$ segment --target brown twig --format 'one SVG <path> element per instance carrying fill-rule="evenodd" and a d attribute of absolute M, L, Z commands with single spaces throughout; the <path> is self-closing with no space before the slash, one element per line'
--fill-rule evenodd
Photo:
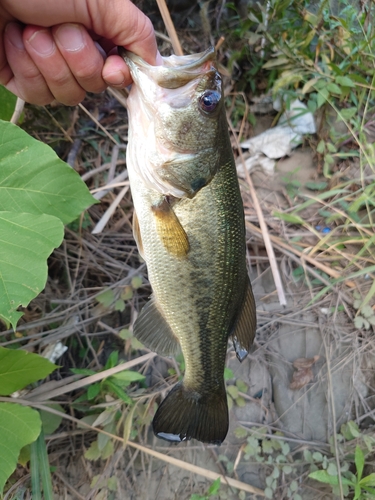
<path fill-rule="evenodd" d="M 170 39 L 172 44 L 173 49 L 176 55 L 180 56 L 184 55 L 181 45 L 179 40 L 172 20 L 167 6 L 165 0 L 156 0 L 163 20 Z"/>

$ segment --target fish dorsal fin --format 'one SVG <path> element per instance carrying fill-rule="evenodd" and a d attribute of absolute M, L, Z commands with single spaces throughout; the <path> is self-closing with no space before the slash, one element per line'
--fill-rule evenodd
<path fill-rule="evenodd" d="M 232 334 L 232 338 L 235 351 L 239 361 L 243 361 L 247 355 L 253 342 L 256 331 L 256 309 L 255 302 L 250 282 L 248 281 L 244 300 Z"/>
<path fill-rule="evenodd" d="M 133 236 L 135 240 L 139 253 L 144 260 L 143 249 L 142 237 L 141 236 L 139 223 L 137 215 L 135 209 L 133 211 L 133 225 L 132 223 L 133 229 Z"/>
<path fill-rule="evenodd" d="M 185 257 L 188 253 L 190 247 L 188 237 L 172 207 L 165 197 L 157 204 L 152 206 L 152 210 L 155 216 L 157 232 L 166 250 L 172 255 L 176 257 Z"/>
<path fill-rule="evenodd" d="M 156 302 L 154 296 L 151 296 L 151 298 L 143 308 L 134 324 L 133 331 L 134 334 L 137 339 L 148 348 L 160 355 L 165 356 L 173 356 L 179 353 L 180 349 L 180 345 L 178 339 L 175 335 L 165 319 Z"/>

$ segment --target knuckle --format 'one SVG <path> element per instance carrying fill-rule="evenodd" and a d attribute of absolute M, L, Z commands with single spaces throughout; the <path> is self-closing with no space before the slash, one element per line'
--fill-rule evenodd
<path fill-rule="evenodd" d="M 56 96 L 56 100 L 61 103 L 67 106 L 75 106 L 79 104 L 85 97 L 86 93 L 82 88 L 81 90 L 77 90 L 73 93 L 63 95 Z"/>

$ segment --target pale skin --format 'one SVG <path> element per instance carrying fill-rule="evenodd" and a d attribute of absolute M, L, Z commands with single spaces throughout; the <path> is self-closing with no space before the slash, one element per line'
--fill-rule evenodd
<path fill-rule="evenodd" d="M 33 104 L 44 105 L 56 101 L 66 105 L 75 105 L 84 99 L 86 92 L 102 92 L 108 86 L 122 88 L 132 83 L 129 70 L 122 58 L 116 54 L 116 47 L 120 45 L 142 57 L 147 62 L 154 65 L 160 62 L 154 31 L 151 21 L 129 0 L 0 0 L 0 84 L 22 99 Z"/>

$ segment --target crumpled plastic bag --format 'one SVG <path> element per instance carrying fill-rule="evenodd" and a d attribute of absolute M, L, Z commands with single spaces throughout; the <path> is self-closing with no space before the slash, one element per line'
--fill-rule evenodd
<path fill-rule="evenodd" d="M 308 109 L 306 105 L 297 99 L 290 104 L 290 109 L 286 110 L 281 116 L 279 120 L 278 125 L 240 144 L 243 149 L 248 149 L 252 156 L 257 157 L 256 161 L 248 162 L 250 168 L 262 162 L 261 155 L 265 155 L 269 159 L 278 159 L 290 155 L 292 150 L 302 142 L 303 135 L 308 134 L 312 134 L 316 132 L 316 128 L 313 115 Z M 281 104 L 280 99 L 276 99 L 273 105 L 276 110 L 281 110 Z M 267 170 L 270 171 L 269 166 L 269 162 L 267 162 Z"/>

